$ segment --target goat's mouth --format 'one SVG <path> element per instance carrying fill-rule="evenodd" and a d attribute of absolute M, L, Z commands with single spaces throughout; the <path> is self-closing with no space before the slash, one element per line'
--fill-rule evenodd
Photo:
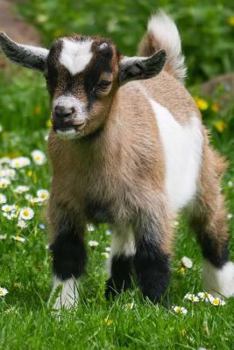
<path fill-rule="evenodd" d="M 74 119 L 70 120 L 60 120 L 52 118 L 52 126 L 55 133 L 60 137 L 64 139 L 71 139 L 76 138 L 80 136 L 82 136 L 84 128 L 85 128 L 85 122 L 81 122 Z"/>

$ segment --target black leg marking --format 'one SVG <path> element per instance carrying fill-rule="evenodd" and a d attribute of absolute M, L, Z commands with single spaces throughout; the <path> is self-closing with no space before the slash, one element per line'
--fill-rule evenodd
<path fill-rule="evenodd" d="M 106 286 L 105 295 L 107 299 L 113 297 L 118 294 L 127 289 L 131 286 L 132 259 L 134 259 L 130 256 L 128 257 L 123 255 L 113 256 L 111 263 L 111 276 L 106 282 Z"/>
<path fill-rule="evenodd" d="M 203 257 L 206 259 L 216 267 L 218 268 L 222 268 L 222 267 L 228 260 L 229 256 L 228 241 L 227 241 L 221 246 L 212 238 L 207 235 L 204 234 L 198 237 L 201 246 Z"/>
<path fill-rule="evenodd" d="M 78 278 L 84 272 L 86 260 L 86 253 L 83 240 L 81 236 L 79 231 L 77 232 L 73 226 L 74 225 L 69 225 L 69 222 L 64 222 L 60 227 L 60 231 L 54 242 L 51 247 L 53 255 L 53 270 L 56 276 L 63 280 L 68 279 L 72 277 Z"/>
<path fill-rule="evenodd" d="M 142 237 L 138 242 L 137 247 L 136 254 L 134 258 L 134 264 L 136 272 L 138 282 L 144 296 L 149 298 L 153 302 L 159 302 L 169 283 L 170 275 L 169 260 L 169 256 L 164 254 L 153 240 L 147 237 Z"/>

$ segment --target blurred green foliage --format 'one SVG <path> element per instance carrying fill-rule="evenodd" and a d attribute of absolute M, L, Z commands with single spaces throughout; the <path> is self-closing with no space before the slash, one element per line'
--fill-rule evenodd
<path fill-rule="evenodd" d="M 203 97 L 199 90 L 193 87 L 210 78 L 226 72 L 234 71 L 234 2 L 229 0 L 175 0 L 141 0 L 131 1 L 121 0 L 117 1 L 111 0 L 106 1 L 96 0 L 67 0 L 61 1 L 49 0 L 19 1 L 17 9 L 27 20 L 37 27 L 42 35 L 42 40 L 45 46 L 49 47 L 54 38 L 75 32 L 90 35 L 98 34 L 104 36 L 111 37 L 123 53 L 129 55 L 134 55 L 138 44 L 146 29 L 148 18 L 159 8 L 163 9 L 175 19 L 182 37 L 182 43 L 188 67 L 188 78 L 186 82 L 193 96 Z M 10 72 L 0 72 L 0 122 L 6 130 L 21 129 L 34 130 L 45 126 L 49 116 L 49 101 L 45 87 L 45 82 L 39 73 L 34 72 L 11 65 Z M 234 102 L 229 101 L 226 105 L 221 103 L 221 99 L 218 92 L 208 101 L 208 107 L 202 110 L 203 118 L 215 136 L 228 139 L 234 134 Z"/>
<path fill-rule="evenodd" d="M 31 1 L 27 0 L 20 4 L 19 9 L 23 15 L 39 28 L 43 35 L 44 44 L 49 45 L 54 38 L 74 32 L 90 35 L 96 34 L 111 37 L 123 53 L 133 55 L 136 51 L 137 45 L 145 30 L 149 16 L 160 8 L 166 11 L 175 19 L 181 33 L 186 61 L 189 68 L 189 82 L 193 83 L 202 81 L 212 76 L 233 70 L 234 66 L 234 49 L 233 45 L 234 31 L 234 4 L 232 0 L 213 1 L 209 0 L 138 0 L 110 0 L 106 1 L 100 0 L 66 0 L 62 1 L 46 0 L 37 0 Z"/>

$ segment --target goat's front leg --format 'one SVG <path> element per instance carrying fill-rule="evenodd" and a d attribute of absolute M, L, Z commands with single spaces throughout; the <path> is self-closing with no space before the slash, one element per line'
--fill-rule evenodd
<path fill-rule="evenodd" d="M 169 283 L 170 275 L 170 241 L 171 237 L 170 230 L 170 221 L 166 212 L 166 209 L 162 205 L 155 208 L 155 212 L 151 213 L 142 212 L 136 226 L 136 237 L 137 241 L 136 246 L 136 253 L 134 257 L 134 265 L 138 282 L 144 297 L 148 297 L 153 302 L 159 302 L 164 293 Z"/>
<path fill-rule="evenodd" d="M 113 232 L 111 250 L 111 254 L 109 264 L 109 270 L 110 276 L 106 283 L 105 295 L 108 300 L 112 296 L 114 296 L 129 288 L 131 284 L 132 267 L 133 263 L 133 257 L 135 253 L 135 239 L 133 235 L 132 228 L 126 225 L 117 225 L 113 227 Z"/>
<path fill-rule="evenodd" d="M 84 226 L 74 221 L 74 214 L 72 215 L 67 211 L 63 211 L 61 215 L 58 215 L 58 221 L 54 239 L 51 245 L 53 264 L 53 275 L 54 273 L 53 287 L 50 299 L 55 298 L 54 309 L 69 308 L 75 306 L 78 298 L 78 280 L 84 271 L 86 259 L 86 254 L 83 239 Z"/>

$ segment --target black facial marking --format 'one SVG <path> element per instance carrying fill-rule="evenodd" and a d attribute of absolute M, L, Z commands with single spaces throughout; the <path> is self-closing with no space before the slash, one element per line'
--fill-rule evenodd
<path fill-rule="evenodd" d="M 63 280 L 70 278 L 73 276 L 77 278 L 84 272 L 86 260 L 86 254 L 83 240 L 80 233 L 75 228 L 68 220 L 64 220 L 61 224 L 58 234 L 53 244 L 51 245 L 51 249 L 53 257 L 53 270 L 56 276 Z"/>
<path fill-rule="evenodd" d="M 58 84 L 58 62 L 62 48 L 62 42 L 63 41 L 59 40 L 54 43 L 54 44 L 51 48 L 51 49 L 48 56 L 47 62 L 46 73 L 46 77 L 48 89 L 52 97 Z"/>
<path fill-rule="evenodd" d="M 106 286 L 105 295 L 107 299 L 116 295 L 129 288 L 130 288 L 131 284 L 132 264 L 132 262 L 133 258 L 122 255 L 118 255 L 113 257 L 111 263 L 111 276 L 106 282 Z"/>
<path fill-rule="evenodd" d="M 166 290 L 169 283 L 170 275 L 169 260 L 169 256 L 164 254 L 160 249 L 157 244 L 146 235 L 141 238 L 138 242 L 136 252 L 134 259 L 134 265 L 138 282 L 144 296 L 149 298 L 153 302 L 158 302 L 161 298 Z"/>
<path fill-rule="evenodd" d="M 92 59 L 90 64 L 84 74 L 84 89 L 86 94 L 88 98 L 88 110 L 90 110 L 97 97 L 95 90 L 96 87 L 99 81 L 100 77 L 102 73 L 110 73 L 112 72 L 111 63 L 113 55 L 113 51 L 111 46 L 109 45 L 102 50 L 97 50 L 97 47 L 94 46 L 93 51 L 94 49 L 94 58 Z"/>

